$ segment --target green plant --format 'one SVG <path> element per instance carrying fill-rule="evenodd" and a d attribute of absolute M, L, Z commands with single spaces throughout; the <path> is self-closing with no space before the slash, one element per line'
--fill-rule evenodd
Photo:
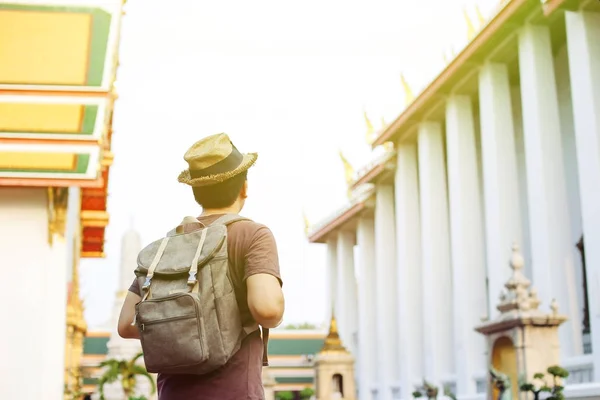
<path fill-rule="evenodd" d="M 100 396 L 100 400 L 105 400 L 104 393 L 104 385 L 108 383 L 112 383 L 120 379 L 124 394 L 130 400 L 143 400 L 143 397 L 136 398 L 134 392 L 138 376 L 146 377 L 151 383 L 152 394 L 156 393 L 156 387 L 152 377 L 143 366 L 136 364 L 137 360 L 143 356 L 143 353 L 139 353 L 130 360 L 121 360 L 111 359 L 103 361 L 99 366 L 105 369 L 103 374 L 100 378 L 98 386 Z"/>
<path fill-rule="evenodd" d="M 559 380 L 569 377 L 569 373 L 567 370 L 559 366 L 551 366 L 546 371 L 552 378 L 552 387 L 548 384 L 544 373 L 538 373 L 534 374 L 532 382 L 525 382 L 520 385 L 520 391 L 525 392 L 530 392 L 533 394 L 534 400 L 540 400 L 540 393 L 551 393 L 545 400 L 564 400 L 564 396 L 563 392 L 564 388 Z"/>
<path fill-rule="evenodd" d="M 140 396 L 138 397 L 129 397 L 128 400 L 149 400 L 144 396 Z"/>
<path fill-rule="evenodd" d="M 314 390 L 311 388 L 304 388 L 300 393 L 300 398 L 303 400 L 307 400 L 311 398 L 314 394 Z"/>
<path fill-rule="evenodd" d="M 431 400 L 433 399 L 437 399 L 438 393 L 438 388 L 430 383 L 428 382 L 424 379 L 423 381 L 423 385 L 421 387 L 417 387 L 415 391 L 412 394 L 414 399 L 415 398 L 426 397 Z"/>
<path fill-rule="evenodd" d="M 276 399 L 281 400 L 293 400 L 294 398 L 294 396 L 292 392 L 290 391 L 280 391 L 275 394 Z"/>

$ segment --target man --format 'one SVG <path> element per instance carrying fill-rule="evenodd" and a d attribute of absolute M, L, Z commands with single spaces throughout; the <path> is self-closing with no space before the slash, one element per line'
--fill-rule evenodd
<path fill-rule="evenodd" d="M 250 325 L 255 322 L 266 328 L 276 328 L 281 322 L 284 310 L 284 300 L 276 244 L 272 232 L 265 226 L 249 220 L 241 220 L 227 226 L 228 235 L 227 239 L 230 277 L 234 288 L 243 324 Z M 224 214 L 238 214 L 245 204 L 248 188 L 247 171 L 257 160 L 257 153 L 240 154 L 225 133 L 207 137 L 194 144 L 184 156 L 189 168 L 181 173 L 178 180 L 191 186 L 196 202 L 204 209 L 198 219 L 202 224 L 207 225 L 215 221 Z M 263 343 L 258 329 L 245 338 L 240 349 L 223 367 L 204 375 L 175 375 L 159 374 L 158 379 L 159 400 L 262 400 L 264 396 L 262 382 Z M 139 283 L 134 279 L 125 300 L 118 323 L 118 333 L 125 338 L 139 338 L 138 328 L 133 323 L 136 304 L 141 301 Z"/>

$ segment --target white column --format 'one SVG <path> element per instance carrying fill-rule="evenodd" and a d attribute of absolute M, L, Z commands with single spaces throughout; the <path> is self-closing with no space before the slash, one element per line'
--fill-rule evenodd
<path fill-rule="evenodd" d="M 519 184 L 515 143 L 515 135 L 508 70 L 505 64 L 489 64 L 483 65 L 479 77 L 479 87 L 482 165 L 483 177 L 487 275 L 488 277 L 488 316 L 493 319 L 498 313 L 495 307 L 504 284 L 510 278 L 510 270 L 507 265 L 513 242 L 521 243 L 523 237 L 519 199 Z"/>
<path fill-rule="evenodd" d="M 341 338 L 345 346 L 354 354 L 356 354 L 356 346 L 353 335 L 357 328 L 357 298 L 356 281 L 354 269 L 354 254 L 355 232 L 349 231 L 339 231 L 337 241 L 337 256 L 338 276 L 337 287 L 339 306 L 336 310 L 339 323 Z"/>
<path fill-rule="evenodd" d="M 471 396 L 476 394 L 474 374 L 485 370 L 485 341 L 483 336 L 473 330 L 482 316 L 487 314 L 486 276 L 483 232 L 483 213 L 480 192 L 480 177 L 477 153 L 473 110 L 470 96 L 453 96 L 448 101 L 446 111 L 446 135 L 451 232 L 452 276 L 454 309 L 454 330 L 455 368 L 457 379 L 457 396 Z"/>
<path fill-rule="evenodd" d="M 453 357 L 453 323 L 452 272 L 450 256 L 448 210 L 444 141 L 441 124 L 436 122 L 425 122 L 420 124 L 418 131 L 418 151 L 421 227 L 421 253 L 423 276 L 423 284 L 422 288 L 424 323 L 423 334 L 424 340 L 425 378 L 440 386 L 443 377 L 454 372 Z"/>
<path fill-rule="evenodd" d="M 64 308 L 56 315 L 57 299 L 65 296 L 65 287 L 60 285 L 51 292 L 47 292 L 47 276 L 52 272 L 65 276 L 59 269 L 66 268 L 66 260 L 61 264 L 56 263 L 57 256 L 48 242 L 48 223 L 47 196 L 45 188 L 0 188 L 0 237 L 2 238 L 0 272 L 4 278 L 10 277 L 10 284 L 5 283 L 0 291 L 0 304 L 4 305 L 2 310 L 3 326 L 0 330 L 0 352 L 2 359 L 0 366 L 0 374 L 2 382 L 0 386 L 0 399 L 33 399 L 50 400 L 62 398 L 64 369 L 60 367 L 64 359 L 64 349 L 60 341 L 52 344 L 53 348 L 49 349 L 45 337 L 47 329 L 51 329 L 53 339 L 57 330 L 64 327 Z M 49 372 L 53 378 L 57 375 L 46 369 L 49 365 L 49 357 L 59 353 L 60 357 L 55 360 L 55 364 L 61 375 L 57 381 L 50 381 L 44 376 Z M 47 325 L 46 313 L 55 318 L 55 324 Z"/>
<path fill-rule="evenodd" d="M 417 143 L 403 143 L 398 145 L 397 152 L 397 165 L 395 177 L 395 195 L 397 270 L 397 292 L 399 312 L 398 325 L 399 338 L 398 355 L 402 393 L 401 398 L 405 400 L 411 399 L 416 385 L 421 384 L 424 374 L 422 358 L 423 354 L 423 323 L 421 249 L 421 231 L 419 195 Z"/>
<path fill-rule="evenodd" d="M 600 13 L 566 12 L 566 24 L 572 95 L 581 196 L 581 202 L 587 275 L 587 279 L 594 368 L 594 381 L 600 381 L 600 189 L 600 39 Z"/>
<path fill-rule="evenodd" d="M 379 387 L 377 400 L 392 400 L 392 387 L 397 379 L 397 349 L 399 345 L 397 338 L 396 275 L 395 247 L 396 243 L 394 223 L 394 188 L 389 185 L 378 185 L 376 191 L 375 226 L 375 253 L 377 290 L 376 299 L 377 332 L 378 352 L 377 360 L 379 369 L 378 383 Z"/>
<path fill-rule="evenodd" d="M 574 290 L 574 281 L 568 278 L 575 276 L 573 255 L 574 245 L 572 240 L 562 143 L 552 47 L 549 27 L 543 26 L 526 25 L 519 34 L 519 59 L 525 150 L 526 156 L 529 208 L 529 224 L 531 240 L 532 268 L 532 281 L 542 302 L 548 305 L 554 297 L 563 311 L 568 312 L 577 301 L 577 297 L 570 297 L 569 292 Z M 565 357 L 582 354 L 580 318 L 575 320 L 570 319 L 558 329 L 561 341 L 561 355 Z"/>
<path fill-rule="evenodd" d="M 325 324 L 328 329 L 331 317 L 331 312 L 335 309 L 337 315 L 337 241 L 336 237 L 331 237 L 327 239 L 327 248 L 326 285 Z"/>
<path fill-rule="evenodd" d="M 376 381 L 378 367 L 376 357 L 377 353 L 376 340 L 377 335 L 376 302 L 375 253 L 374 220 L 370 218 L 362 218 L 358 221 L 357 234 L 357 243 L 360 257 L 358 264 L 360 271 L 360 285 L 358 285 L 358 317 L 359 347 L 358 352 L 360 361 L 358 377 L 360 381 L 359 389 L 360 400 L 373 400 L 371 389 Z"/>

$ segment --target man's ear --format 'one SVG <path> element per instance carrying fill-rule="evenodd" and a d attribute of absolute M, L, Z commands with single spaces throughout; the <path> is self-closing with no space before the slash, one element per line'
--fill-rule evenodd
<path fill-rule="evenodd" d="M 247 197 L 248 183 L 247 179 L 244 183 L 240 193 L 240 195 L 242 199 L 246 199 Z"/>

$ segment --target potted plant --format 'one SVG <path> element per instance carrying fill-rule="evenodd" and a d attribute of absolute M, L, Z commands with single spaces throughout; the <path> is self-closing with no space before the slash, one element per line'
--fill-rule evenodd
<path fill-rule="evenodd" d="M 156 393 L 156 387 L 152 377 L 143 366 L 136 364 L 137 360 L 143 356 L 143 353 L 139 353 L 130 360 L 121 360 L 111 359 L 103 361 L 99 366 L 105 369 L 103 374 L 100 378 L 98 385 L 100 400 L 105 400 L 104 393 L 104 385 L 108 383 L 112 383 L 120 379 L 124 394 L 130 400 L 143 400 L 145 397 L 136 397 L 134 392 L 138 376 L 146 377 L 151 383 L 152 394 Z"/>
<path fill-rule="evenodd" d="M 544 373 L 538 373 L 534 374 L 532 382 L 526 382 L 521 384 L 519 388 L 523 392 L 530 392 L 533 394 L 534 400 L 540 400 L 540 393 L 550 393 L 546 400 L 564 400 L 564 396 L 563 392 L 564 388 L 562 384 L 561 379 L 567 378 L 569 376 L 569 372 L 565 369 L 559 366 L 551 366 L 546 371 L 552 378 L 552 386 L 549 385 L 547 381 Z"/>

